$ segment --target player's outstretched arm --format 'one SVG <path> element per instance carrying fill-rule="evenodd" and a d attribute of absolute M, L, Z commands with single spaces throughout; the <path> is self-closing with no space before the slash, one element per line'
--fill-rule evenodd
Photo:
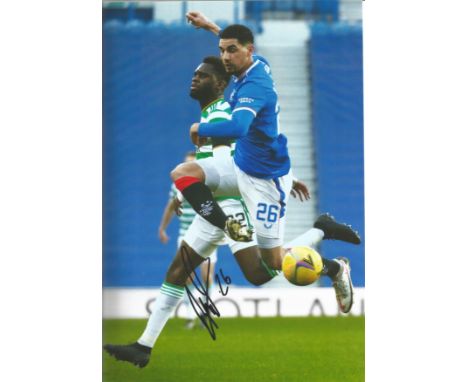
<path fill-rule="evenodd" d="M 193 143 L 195 136 L 199 137 L 226 138 L 238 138 L 246 135 L 255 116 L 251 111 L 240 110 L 240 111 L 233 113 L 232 119 L 224 121 L 218 122 L 193 124 L 191 128 L 190 133 Z"/>
<path fill-rule="evenodd" d="M 218 35 L 221 30 L 221 29 L 218 25 L 213 22 L 202 13 L 198 11 L 189 11 L 186 15 L 187 21 L 191 24 L 197 29 L 201 28 L 211 32 L 215 34 L 216 35 Z"/>

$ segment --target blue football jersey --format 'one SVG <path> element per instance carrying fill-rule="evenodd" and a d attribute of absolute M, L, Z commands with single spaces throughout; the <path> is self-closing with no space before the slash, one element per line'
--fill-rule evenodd
<path fill-rule="evenodd" d="M 279 113 L 278 96 L 270 73 L 270 69 L 265 60 L 259 57 L 255 57 L 253 64 L 242 78 L 234 79 L 234 88 L 228 100 L 234 113 L 240 110 L 247 110 L 254 114 L 255 118 L 250 126 L 247 135 L 237 138 L 234 160 L 238 167 L 248 174 L 258 178 L 271 179 L 280 177 L 287 174 L 290 169 L 290 160 L 287 148 L 287 138 L 279 132 L 278 117 Z"/>

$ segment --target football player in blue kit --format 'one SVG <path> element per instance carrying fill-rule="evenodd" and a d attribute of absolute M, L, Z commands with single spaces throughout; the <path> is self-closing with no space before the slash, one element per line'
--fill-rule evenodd
<path fill-rule="evenodd" d="M 208 137 L 219 139 L 236 139 L 236 147 L 233 159 L 233 165 L 237 180 L 238 189 L 252 217 L 258 244 L 264 262 L 273 270 L 280 271 L 284 254 L 283 244 L 286 206 L 294 182 L 288 150 L 286 137 L 279 132 L 278 116 L 280 111 L 277 94 L 268 64 L 266 60 L 254 54 L 254 38 L 252 32 L 244 25 L 231 25 L 223 30 L 199 12 L 188 12 L 187 17 L 188 21 L 197 28 L 208 30 L 219 36 L 219 48 L 221 57 L 227 72 L 233 75 L 235 84 L 229 99 L 232 111 L 232 120 L 208 123 L 194 123 L 190 130 L 191 140 L 198 145 L 203 144 Z M 210 169 L 205 169 L 203 182 L 187 173 L 177 171 L 172 173 L 175 184 L 196 211 L 212 224 L 227 231 L 234 240 L 247 241 L 251 239 L 251 232 L 242 228 L 233 220 L 228 218 L 214 200 L 211 192 L 222 188 L 223 177 Z M 340 309 L 346 313 L 350 311 L 353 301 L 353 288 L 350 273 L 349 261 L 344 258 L 324 259 L 324 274 L 332 279 Z M 316 221 L 315 226 L 325 232 L 325 239 L 329 238 L 333 239 L 337 228 L 340 239 L 356 244 L 360 243 L 360 237 L 348 227 L 337 223 L 326 214 Z"/>
<path fill-rule="evenodd" d="M 285 206 L 290 192 L 302 200 L 309 198 L 308 188 L 301 182 L 292 179 L 285 137 L 278 134 L 276 120 L 279 109 L 268 66 L 265 62 L 251 58 L 240 66 L 238 60 L 242 55 L 233 54 L 238 51 L 245 54 L 242 37 L 227 37 L 223 34 L 221 50 L 233 52 L 231 60 L 222 55 L 224 67 L 237 76 L 236 89 L 229 106 L 217 91 L 210 91 L 212 97 L 199 104 L 205 109 L 209 108 L 210 118 L 202 118 L 203 123 L 193 125 L 193 135 L 195 143 L 202 143 L 198 136 L 212 137 L 213 152 L 212 156 L 179 165 L 171 173 L 174 184 L 199 215 L 190 227 L 182 245 L 170 266 L 144 333 L 137 342 L 127 345 L 104 345 L 105 350 L 117 359 L 129 362 L 144 368 L 150 360 L 151 350 L 170 316 L 182 297 L 187 278 L 187 270 L 183 260 L 185 254 L 191 265 L 199 265 L 224 238 L 223 230 L 227 227 L 228 218 L 213 197 L 213 193 L 219 198 L 243 196 L 249 210 L 253 213 L 259 250 L 246 231 L 228 230 L 231 237 L 246 243 L 230 243 L 237 248 L 233 252 L 246 278 L 255 285 L 261 285 L 275 277 L 281 267 L 283 252 L 277 248 L 283 244 Z M 357 244 L 361 239 L 349 226 L 335 222 L 329 215 L 321 215 L 315 222 L 314 227 L 285 245 L 289 248 L 298 245 L 313 245 L 323 239 L 337 239 Z M 343 312 L 349 312 L 352 305 L 352 287 L 347 263 L 341 259 L 335 260 L 323 259 L 329 276 L 333 277 L 339 306 Z M 226 83 L 222 86 L 206 65 L 202 65 L 195 71 L 191 89 L 201 88 L 200 82 L 211 83 L 210 88 L 224 90 Z M 222 33 L 247 34 L 247 40 L 253 42 L 250 31 L 245 27 L 233 26 L 230 32 L 229 27 Z M 261 87 L 257 88 L 255 82 L 247 87 L 248 92 L 240 87 L 246 77 L 260 80 Z M 206 125 L 216 126 L 226 134 L 209 130 L 202 132 Z M 238 138 L 235 152 L 234 161 L 232 155 L 231 138 Z M 246 143 L 241 143 L 254 127 L 254 138 Z M 246 217 L 234 223 L 245 230 Z M 228 209 L 233 216 L 244 215 Z M 247 53 L 253 51 L 248 43 Z M 240 125 L 244 132 L 236 132 Z M 230 120 L 231 108 L 234 113 Z M 247 70 L 237 68 L 247 66 Z M 239 212 L 246 211 L 241 206 Z"/>

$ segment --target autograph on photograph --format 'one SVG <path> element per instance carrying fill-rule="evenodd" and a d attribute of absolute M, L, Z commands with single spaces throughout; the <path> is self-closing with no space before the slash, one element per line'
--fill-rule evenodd
<path fill-rule="evenodd" d="M 215 329 L 220 329 L 212 316 L 220 317 L 220 313 L 210 296 L 208 291 L 211 262 L 210 258 L 207 258 L 208 264 L 207 278 L 204 283 L 196 273 L 185 248 L 181 247 L 182 258 L 186 272 L 193 286 L 201 296 L 196 298 L 187 286 L 184 287 L 192 307 L 202 323 L 207 329 L 212 339 L 216 341 L 216 333 Z M 231 278 L 223 273 L 222 269 L 220 269 L 221 278 L 218 274 L 215 275 L 215 279 L 218 285 L 220 293 L 224 296 L 228 295 L 229 285 L 231 282 Z M 225 287 L 223 287 L 223 283 L 225 283 Z"/>

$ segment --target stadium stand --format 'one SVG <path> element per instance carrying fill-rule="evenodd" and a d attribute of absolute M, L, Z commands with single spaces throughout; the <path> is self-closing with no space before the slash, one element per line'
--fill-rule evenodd
<path fill-rule="evenodd" d="M 108 4 L 104 4 L 102 12 L 103 22 L 112 21 L 110 20 L 128 21 L 136 19 L 141 21 L 148 22 L 153 20 L 153 6 L 142 6 L 135 3 L 110 3 Z"/>
<path fill-rule="evenodd" d="M 168 227 L 173 245 L 165 246 L 158 241 L 156 231 L 170 187 L 169 172 L 192 147 L 187 132 L 191 123 L 198 118 L 198 106 L 188 95 L 190 80 L 193 70 L 205 55 L 218 55 L 216 37 L 208 33 L 195 33 L 189 26 L 177 23 L 146 22 L 135 19 L 127 23 L 114 19 L 103 24 L 103 132 L 104 136 L 103 177 L 104 196 L 103 205 L 104 236 L 103 241 L 103 283 L 105 287 L 145 287 L 158 286 L 162 282 L 166 268 L 173 256 L 177 231 L 176 223 Z M 331 211 L 341 220 L 349 221 L 364 235 L 362 104 L 362 32 L 360 26 L 353 27 L 340 24 L 316 24 L 311 27 L 310 56 L 312 80 L 312 103 L 320 211 Z M 334 241 L 321 246 L 327 256 L 348 255 L 352 261 L 355 286 L 364 286 L 363 246 L 354 248 Z M 219 256 L 223 268 L 237 285 L 248 285 L 227 249 L 221 249 Z"/>
<path fill-rule="evenodd" d="M 246 11 L 246 17 L 253 20 L 267 19 L 284 18 L 292 19 L 296 18 L 321 21 L 337 21 L 339 16 L 339 10 L 340 0 L 269 0 L 267 1 L 254 1 L 245 3 Z"/>
<path fill-rule="evenodd" d="M 192 149 L 187 132 L 190 125 L 199 115 L 198 105 L 189 98 L 188 93 L 192 72 L 203 56 L 217 53 L 215 37 L 208 34 L 195 34 L 188 26 L 180 25 L 144 24 L 135 20 L 128 23 L 114 21 L 105 23 L 103 34 L 103 65 L 104 185 L 104 286 L 142 286 L 157 285 L 161 283 L 165 269 L 173 254 L 173 246 L 165 247 L 157 240 L 156 231 L 163 208 L 167 200 L 170 186 L 169 172 L 183 157 L 186 151 Z M 176 228 L 174 224 L 169 232 L 173 240 L 177 238 Z"/>
<path fill-rule="evenodd" d="M 316 23 L 311 26 L 310 57 L 311 71 L 313 123 L 316 157 L 316 166 L 319 210 L 331 212 L 344 221 L 351 222 L 364 240 L 364 220 L 363 103 L 362 85 L 363 81 L 362 64 L 362 26 L 358 25 Z M 350 258 L 353 270 L 353 279 L 356 285 L 364 286 L 364 245 L 356 247 L 337 242 L 323 242 L 321 250 L 325 256 L 332 257 L 344 255 Z"/>

